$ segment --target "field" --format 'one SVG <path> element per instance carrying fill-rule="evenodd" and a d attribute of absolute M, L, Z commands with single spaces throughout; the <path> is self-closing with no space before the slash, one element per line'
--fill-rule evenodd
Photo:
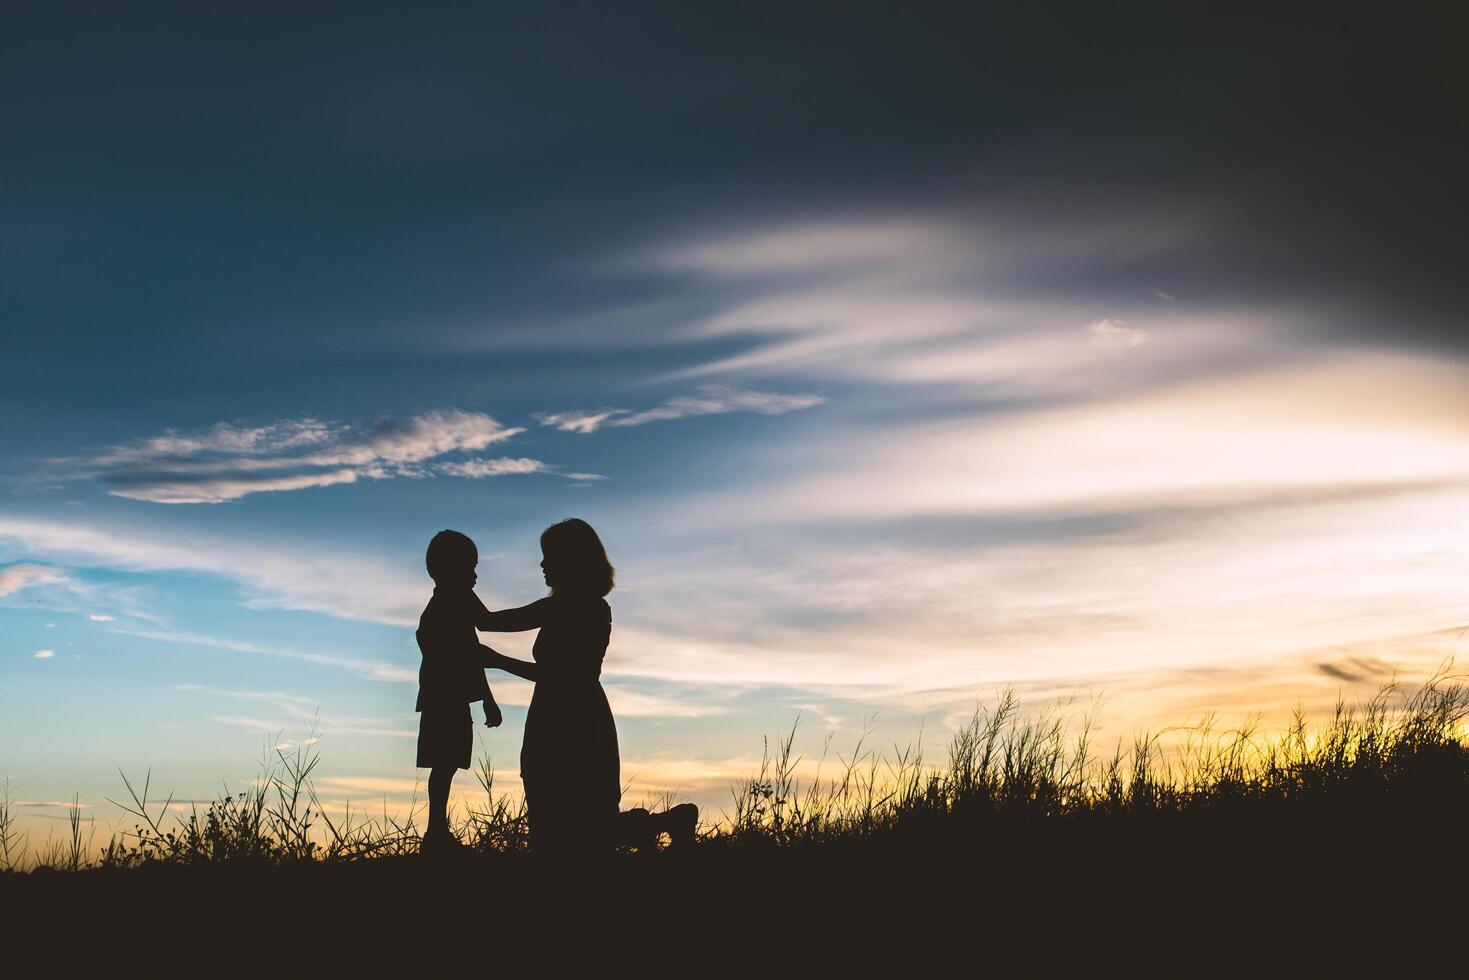
<path fill-rule="evenodd" d="M 1344 953 L 1342 942 L 1392 940 L 1397 917 L 1412 908 L 1420 952 L 1435 915 L 1456 919 L 1464 882 L 1464 820 L 1469 811 L 1469 693 L 1446 670 L 1409 691 L 1393 687 L 1313 728 L 1303 719 L 1279 734 L 1197 727 L 1168 747 L 1153 735 L 1098 756 L 1085 728 L 1069 731 L 1058 717 L 1027 715 L 1010 695 L 980 709 L 934 765 L 915 750 L 885 755 L 860 750 L 832 761 L 827 775 L 800 783 L 788 736 L 769 745 L 764 764 L 734 795 L 733 815 L 683 852 L 621 853 L 596 866 L 551 867 L 526 850 L 525 813 L 496 794 L 486 772 L 484 802 L 460 820 L 465 854 L 446 861 L 421 858 L 413 819 L 330 820 L 314 803 L 310 749 L 281 754 L 258 786 L 173 822 L 144 786 L 128 785 L 137 827 L 90 852 L 78 818 L 66 839 L 29 854 L 31 869 L 0 874 L 7 921 L 15 924 L 39 909 L 64 909 L 68 921 L 114 921 L 120 909 L 141 910 L 141 921 L 184 921 L 203 914 L 214 929 L 237 918 L 348 924 L 397 910 L 410 934 L 422 923 L 460 935 L 500 927 L 524 938 L 532 926 L 663 937 L 662 942 L 784 942 L 798 933 L 852 955 L 855 943 L 964 943 L 986 937 L 1043 944 L 1036 956 L 1104 940 L 1147 949 L 1193 931 L 1231 950 L 1285 928 L 1305 943 L 1318 922 L 1338 935 L 1319 955 Z M 8 807 L 0 815 L 6 866 L 26 859 Z"/>

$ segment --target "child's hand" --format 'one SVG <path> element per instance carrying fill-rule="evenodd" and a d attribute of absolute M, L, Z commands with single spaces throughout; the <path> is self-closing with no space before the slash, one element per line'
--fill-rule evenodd
<path fill-rule="evenodd" d="M 500 726 L 503 721 L 503 716 L 501 710 L 496 702 L 491 699 L 486 699 L 484 703 L 485 725 L 489 728 L 495 728 Z"/>

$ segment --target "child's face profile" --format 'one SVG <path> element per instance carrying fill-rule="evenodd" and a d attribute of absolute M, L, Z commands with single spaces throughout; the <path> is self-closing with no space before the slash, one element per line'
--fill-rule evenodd
<path fill-rule="evenodd" d="M 439 580 L 441 584 L 453 587 L 473 587 L 477 582 L 477 563 L 461 565 L 448 572 Z"/>

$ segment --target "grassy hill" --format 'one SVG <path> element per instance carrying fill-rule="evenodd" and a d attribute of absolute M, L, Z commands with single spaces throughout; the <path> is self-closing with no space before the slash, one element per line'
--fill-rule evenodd
<path fill-rule="evenodd" d="M 635 943 L 656 935 L 664 948 L 730 956 L 799 935 L 850 956 L 864 944 L 1034 943 L 1037 957 L 1103 940 L 1137 952 L 1196 933 L 1205 944 L 1258 943 L 1279 929 L 1309 944 L 1312 928 L 1335 930 L 1321 956 L 1342 954 L 1351 942 L 1399 935 L 1406 950 L 1438 914 L 1456 917 L 1464 880 L 1464 821 L 1469 809 L 1468 691 L 1443 672 L 1409 694 L 1393 688 L 1313 729 L 1303 720 L 1281 733 L 1196 731 L 1167 753 L 1152 736 L 1098 758 L 1085 731 L 1068 733 L 1058 720 L 1029 721 L 1006 695 L 954 736 L 942 764 L 930 765 L 913 753 L 841 767 L 828 779 L 798 782 L 789 738 L 772 745 L 760 772 L 737 791 L 735 814 L 684 851 L 626 852 L 572 868 L 552 865 L 526 850 L 524 811 L 492 795 L 457 828 L 469 847 L 453 860 L 422 859 L 411 821 L 332 822 L 313 803 L 310 754 L 287 755 L 259 787 L 173 822 L 134 785 L 138 827 L 91 855 L 78 844 L 53 845 L 33 871 L 0 874 L 0 895 L 12 925 L 41 909 L 64 909 L 67 920 L 115 922 L 120 910 L 141 911 L 143 921 L 201 918 L 206 932 L 258 916 L 352 930 L 386 915 L 416 937 L 418 927 L 493 940 L 559 930 Z"/>

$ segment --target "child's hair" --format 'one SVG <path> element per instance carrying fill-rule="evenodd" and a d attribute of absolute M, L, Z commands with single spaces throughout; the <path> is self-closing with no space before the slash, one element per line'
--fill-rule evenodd
<path fill-rule="evenodd" d="M 615 571 L 595 530 L 585 520 L 570 518 L 551 525 L 541 534 L 540 543 L 545 556 L 557 564 L 558 587 L 553 587 L 553 594 L 567 591 L 604 597 L 614 588 Z"/>
<path fill-rule="evenodd" d="M 462 533 L 451 530 L 442 530 L 431 539 L 426 552 L 426 565 L 428 573 L 436 581 L 442 577 L 471 569 L 477 564 L 478 558 L 477 547 L 471 539 Z"/>

